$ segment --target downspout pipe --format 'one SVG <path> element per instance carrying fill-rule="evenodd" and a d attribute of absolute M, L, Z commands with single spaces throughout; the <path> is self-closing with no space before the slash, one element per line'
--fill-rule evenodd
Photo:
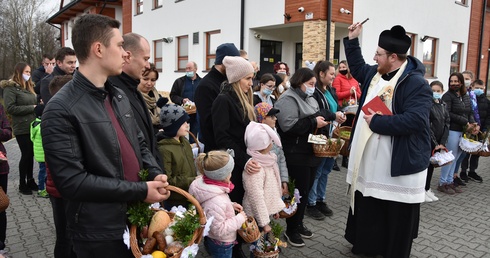
<path fill-rule="evenodd" d="M 244 21 L 245 9 L 244 11 L 245 5 L 245 0 L 241 0 L 240 20 L 240 49 L 244 49 L 244 33 L 245 28 Z"/>
<path fill-rule="evenodd" d="M 331 32 L 331 26 L 332 8 L 332 0 L 328 0 L 327 13 L 327 19 L 326 46 L 326 56 L 325 60 L 327 61 L 331 61 L 329 60 L 330 56 L 330 50 Z"/>
<path fill-rule="evenodd" d="M 478 51 L 478 55 L 477 60 L 478 60 L 477 65 L 476 78 L 480 79 L 481 58 L 482 54 L 483 40 L 484 34 L 485 22 L 486 14 L 487 0 L 484 0 L 483 2 L 482 13 L 482 17 L 480 27 L 480 34 Z"/>

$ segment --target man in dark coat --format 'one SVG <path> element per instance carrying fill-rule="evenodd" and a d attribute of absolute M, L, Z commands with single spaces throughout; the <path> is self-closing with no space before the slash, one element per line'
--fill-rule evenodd
<path fill-rule="evenodd" d="M 157 147 L 156 139 L 150 115 L 142 95 L 137 89 L 141 77 L 144 70 L 150 68 L 149 60 L 150 58 L 150 47 L 148 41 L 140 35 L 135 33 L 128 33 L 123 36 L 124 40 L 123 48 L 129 54 L 125 59 L 126 63 L 123 67 L 123 71 L 120 75 L 109 77 L 109 81 L 114 84 L 117 88 L 123 90 L 129 99 L 137 124 L 142 131 L 147 142 L 148 148 L 150 150 L 160 166 L 163 170 L 163 163 L 158 150 Z"/>
<path fill-rule="evenodd" d="M 43 78 L 40 83 L 40 92 L 41 98 L 44 104 L 48 103 L 52 96 L 49 91 L 49 83 L 53 80 L 54 76 L 61 75 L 69 75 L 73 74 L 76 68 L 76 64 L 77 60 L 75 52 L 72 48 L 64 47 L 57 51 L 55 58 L 56 62 L 56 66 L 51 74 Z"/>
<path fill-rule="evenodd" d="M 225 56 L 240 56 L 240 53 L 233 43 L 224 43 L 217 47 L 215 63 L 211 70 L 201 81 L 199 87 L 197 87 L 195 94 L 195 100 L 200 126 L 200 136 L 199 140 L 204 143 L 204 151 L 207 152 L 211 150 L 216 150 L 217 146 L 215 141 L 211 111 L 213 102 L 221 91 L 221 84 L 227 80 L 225 68 L 222 63 Z"/>

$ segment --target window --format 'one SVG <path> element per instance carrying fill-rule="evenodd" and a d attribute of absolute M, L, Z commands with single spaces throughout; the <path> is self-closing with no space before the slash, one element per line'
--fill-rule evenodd
<path fill-rule="evenodd" d="M 162 72 L 162 59 L 162 48 L 163 40 L 158 40 L 153 41 L 154 43 L 154 52 L 153 54 L 154 58 L 154 62 L 156 69 L 160 72 Z"/>
<path fill-rule="evenodd" d="M 431 78 L 435 77 L 435 73 L 434 68 L 435 70 L 436 50 L 436 46 L 437 40 L 434 38 L 428 38 L 423 44 L 423 63 L 425 66 L 426 72 L 425 77 L 427 77 Z"/>
<path fill-rule="evenodd" d="M 462 43 L 452 42 L 451 49 L 451 56 L 450 73 L 457 72 L 461 71 L 460 70 L 461 56 Z"/>
<path fill-rule="evenodd" d="M 218 43 L 222 41 L 220 39 L 221 37 L 220 30 L 216 30 L 216 31 L 207 32 L 205 33 L 206 43 L 206 70 L 210 70 L 214 64 L 216 56 L 216 49 L 220 43 Z"/>
<path fill-rule="evenodd" d="M 136 10 L 136 15 L 142 14 L 143 12 L 143 0 L 136 0 L 136 6 L 135 4 Z"/>
<path fill-rule="evenodd" d="M 153 9 L 161 8 L 163 5 L 163 0 L 153 0 Z"/>
<path fill-rule="evenodd" d="M 408 33 L 405 34 L 410 37 L 411 41 L 411 45 L 408 51 L 408 55 L 414 56 L 415 54 L 415 42 L 416 34 Z"/>
<path fill-rule="evenodd" d="M 185 71 L 185 68 L 188 61 L 188 48 L 189 44 L 188 39 L 188 35 L 184 36 L 177 37 L 178 47 L 178 61 L 177 59 L 178 67 L 177 71 Z"/>

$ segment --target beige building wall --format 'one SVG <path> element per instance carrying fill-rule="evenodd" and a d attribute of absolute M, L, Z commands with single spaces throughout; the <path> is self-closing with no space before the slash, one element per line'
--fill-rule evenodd
<path fill-rule="evenodd" d="M 313 62 L 311 61 L 325 60 L 326 54 L 326 43 L 327 21 L 323 20 L 315 20 L 313 21 L 305 21 L 303 25 L 303 60 Z M 335 22 L 331 22 L 330 49 L 330 56 L 328 60 L 333 60 L 334 51 L 335 29 Z M 306 66 L 303 62 L 302 67 Z"/>

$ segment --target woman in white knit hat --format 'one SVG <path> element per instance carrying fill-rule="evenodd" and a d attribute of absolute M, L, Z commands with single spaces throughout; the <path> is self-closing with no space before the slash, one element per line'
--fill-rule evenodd
<path fill-rule="evenodd" d="M 212 110 L 212 118 L 215 141 L 218 149 L 233 149 L 235 154 L 235 165 L 232 174 L 231 180 L 235 185 L 234 191 L 230 193 L 231 200 L 241 204 L 244 196 L 244 190 L 242 182 L 242 172 L 253 173 L 257 173 L 261 170 L 259 164 L 247 154 L 244 140 L 245 130 L 248 124 L 256 119 L 252 102 L 253 98 L 252 94 L 253 76 L 254 70 L 250 62 L 241 57 L 226 56 L 222 61 L 226 71 L 227 81 L 222 86 L 222 90 L 213 103 Z M 246 257 L 243 253 L 240 243 L 234 247 L 234 257 Z"/>

